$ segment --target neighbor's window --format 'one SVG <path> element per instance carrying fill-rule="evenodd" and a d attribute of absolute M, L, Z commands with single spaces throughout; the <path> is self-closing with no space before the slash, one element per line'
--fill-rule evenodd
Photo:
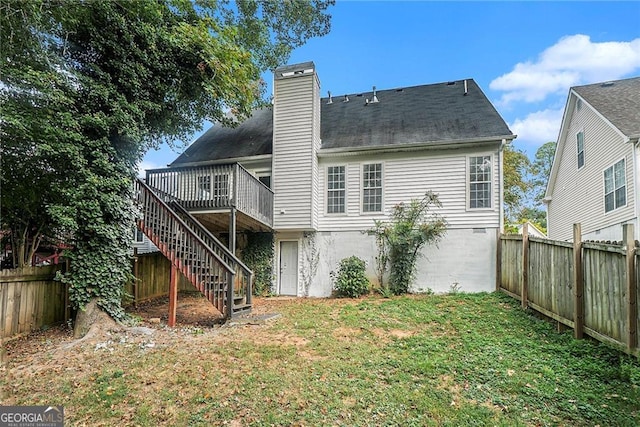
<path fill-rule="evenodd" d="M 345 213 L 345 166 L 329 166 L 327 169 L 327 213 L 331 214 L 334 213 Z"/>
<path fill-rule="evenodd" d="M 134 240 L 139 243 L 144 241 L 144 236 L 142 232 L 142 231 L 137 228 L 135 228 L 134 231 Z"/>
<path fill-rule="evenodd" d="M 605 204 L 605 213 L 626 205 L 626 189 L 625 166 L 625 160 L 623 159 L 604 171 L 604 190 L 605 196 L 604 200 Z"/>
<path fill-rule="evenodd" d="M 469 209 L 487 208 L 491 208 L 491 156 L 478 156 L 476 157 L 469 157 Z"/>
<path fill-rule="evenodd" d="M 584 151 L 584 134 L 581 130 L 580 132 L 578 132 L 576 136 L 577 144 L 577 159 L 578 169 L 582 168 L 583 167 L 585 162 Z"/>
<path fill-rule="evenodd" d="M 375 164 L 363 164 L 363 183 L 362 206 L 362 212 L 382 212 L 382 163 L 377 163 Z"/>

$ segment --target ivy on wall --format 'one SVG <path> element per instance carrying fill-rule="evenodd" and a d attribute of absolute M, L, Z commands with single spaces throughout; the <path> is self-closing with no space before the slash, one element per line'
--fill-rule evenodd
<path fill-rule="evenodd" d="M 262 296 L 266 295 L 270 292 L 273 276 L 274 242 L 274 238 L 273 233 L 266 232 L 262 233 L 258 232 L 254 233 L 246 233 L 247 243 L 241 254 L 242 261 L 254 272 L 254 283 L 253 294 Z"/>

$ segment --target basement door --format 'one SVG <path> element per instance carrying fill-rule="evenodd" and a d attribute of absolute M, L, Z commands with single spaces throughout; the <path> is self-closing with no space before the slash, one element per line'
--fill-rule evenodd
<path fill-rule="evenodd" d="M 280 279 L 279 294 L 284 295 L 297 295 L 298 281 L 298 241 L 280 241 Z"/>

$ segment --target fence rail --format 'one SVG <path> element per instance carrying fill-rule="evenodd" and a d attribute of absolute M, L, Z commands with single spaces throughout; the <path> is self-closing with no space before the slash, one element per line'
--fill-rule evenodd
<path fill-rule="evenodd" d="M 42 267 L 27 267 L 19 269 L 0 270 L 0 338 L 9 338 L 29 333 L 40 328 L 64 322 L 69 319 L 67 285 L 54 280 L 56 272 L 62 269 L 62 264 Z"/>
<path fill-rule="evenodd" d="M 531 308 L 573 329 L 577 339 L 585 334 L 618 347 L 629 353 L 640 356 L 637 333 L 640 322 L 639 305 L 640 252 L 633 237 L 633 225 L 624 225 L 625 241 L 621 244 L 608 244 L 580 241 L 580 225 L 576 223 L 573 243 L 556 241 L 529 236 L 525 228 L 523 235 L 501 235 L 499 240 L 497 278 L 496 289 L 520 300 L 523 308 Z"/>

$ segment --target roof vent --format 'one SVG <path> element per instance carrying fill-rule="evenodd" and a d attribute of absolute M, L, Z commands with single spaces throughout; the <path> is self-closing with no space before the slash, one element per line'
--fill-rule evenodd
<path fill-rule="evenodd" d="M 601 87 L 609 87 L 614 85 L 614 82 L 613 81 L 609 81 L 607 82 L 603 82 L 601 85 Z"/>
<path fill-rule="evenodd" d="M 333 103 L 331 93 L 332 92 L 328 91 L 328 99 L 327 104 L 331 104 Z"/>
<path fill-rule="evenodd" d="M 465 78 L 464 83 L 464 96 L 467 96 L 468 92 L 467 80 Z"/>
<path fill-rule="evenodd" d="M 449 86 L 454 85 L 457 83 L 454 81 L 451 81 L 447 82 L 448 87 Z"/>
<path fill-rule="evenodd" d="M 371 101 L 373 103 L 378 103 L 379 101 L 376 94 L 376 86 L 373 86 L 373 97 Z"/>
<path fill-rule="evenodd" d="M 349 98 L 348 95 L 345 94 L 344 97 L 343 102 L 349 102 Z"/>
<path fill-rule="evenodd" d="M 368 106 L 370 102 L 368 98 L 366 98 L 365 101 L 365 106 Z"/>
<path fill-rule="evenodd" d="M 398 88 L 400 89 L 396 89 L 396 92 L 402 92 L 405 90 L 402 88 Z"/>

